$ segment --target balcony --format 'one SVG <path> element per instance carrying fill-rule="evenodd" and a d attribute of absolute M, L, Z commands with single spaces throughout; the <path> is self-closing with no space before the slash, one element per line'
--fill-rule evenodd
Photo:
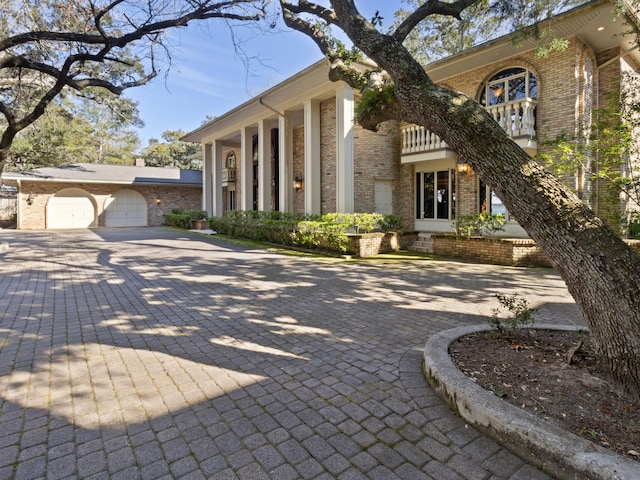
<path fill-rule="evenodd" d="M 535 127 L 535 109 L 537 104 L 535 100 L 528 98 L 486 108 L 493 117 L 512 138 L 530 155 L 537 153 L 537 145 L 534 139 L 536 134 Z M 421 154 L 415 161 L 421 161 L 456 157 L 455 153 L 449 149 L 448 145 L 436 134 L 416 125 L 407 125 L 401 129 L 402 156 Z"/>
<path fill-rule="evenodd" d="M 236 170 L 235 168 L 233 169 L 223 169 L 222 172 L 222 186 L 224 187 L 231 183 L 235 183 L 236 179 Z"/>

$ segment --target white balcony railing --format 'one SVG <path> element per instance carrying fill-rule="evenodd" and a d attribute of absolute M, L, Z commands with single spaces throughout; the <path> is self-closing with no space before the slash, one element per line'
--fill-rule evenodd
<path fill-rule="evenodd" d="M 223 169 L 222 172 L 222 183 L 226 185 L 226 184 L 235 182 L 236 180 L 236 170 L 234 169 Z"/>
<path fill-rule="evenodd" d="M 524 99 L 516 101 L 486 108 L 493 117 L 512 138 L 525 137 L 531 138 L 536 136 L 535 127 L 535 109 L 537 102 L 531 99 Z M 409 125 L 402 128 L 401 132 L 402 138 L 402 154 L 408 154 L 426 152 L 448 148 L 447 144 L 437 135 L 427 130 L 423 127 L 415 125 Z"/>

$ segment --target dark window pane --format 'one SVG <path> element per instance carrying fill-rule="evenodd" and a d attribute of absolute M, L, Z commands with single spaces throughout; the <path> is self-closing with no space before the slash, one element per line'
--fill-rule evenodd
<path fill-rule="evenodd" d="M 415 213 L 416 219 L 421 219 L 421 185 L 422 185 L 421 181 L 422 173 L 418 172 L 416 175 L 416 179 L 415 186 L 416 196 Z"/>
<path fill-rule="evenodd" d="M 537 80 L 535 76 L 533 74 L 529 74 L 529 97 L 533 99 L 537 99 Z"/>
<path fill-rule="evenodd" d="M 527 96 L 525 76 L 520 76 L 509 80 L 509 101 L 513 101 L 526 98 Z"/>
<path fill-rule="evenodd" d="M 487 208 L 486 195 L 487 189 L 485 184 L 481 179 L 479 182 L 479 197 L 478 201 L 479 209 L 479 213 L 487 213 Z"/>
<path fill-rule="evenodd" d="M 490 97 L 489 99 L 490 105 L 495 105 L 500 104 L 505 102 L 505 82 L 500 82 L 489 86 L 489 93 Z"/>
<path fill-rule="evenodd" d="M 449 193 L 449 170 L 437 172 L 437 219 L 449 219 L 449 200 L 450 202 Z"/>
<path fill-rule="evenodd" d="M 435 200 L 434 181 L 434 172 L 426 172 L 422 175 L 424 176 L 423 185 L 423 218 L 428 219 L 433 219 L 435 211 L 434 204 Z"/>

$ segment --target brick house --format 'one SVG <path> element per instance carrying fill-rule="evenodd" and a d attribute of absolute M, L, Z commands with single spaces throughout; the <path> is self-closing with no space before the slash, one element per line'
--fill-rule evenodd
<path fill-rule="evenodd" d="M 186 135 L 184 140 L 202 143 L 204 147 L 203 208 L 216 217 L 231 209 L 250 209 L 313 213 L 344 212 L 368 212 L 393 213 L 403 217 L 406 228 L 425 233 L 452 232 L 454 216 L 484 211 L 509 215 L 501 201 L 479 179 L 438 137 L 419 127 L 386 122 L 377 133 L 364 130 L 354 122 L 354 108 L 360 95 L 345 84 L 329 82 L 324 59 L 261 94 Z M 613 18 L 613 3 L 603 0 L 596 0 L 555 17 L 541 26 L 568 40 L 567 48 L 542 58 L 534 53 L 541 43 L 532 37 L 514 45 L 513 35 L 505 36 L 428 65 L 427 70 L 433 80 L 475 98 L 488 109 L 517 143 L 532 156 L 542 148 L 540 139 L 550 139 L 563 132 L 573 134 L 580 124 L 590 124 L 592 111 L 613 95 L 618 95 L 626 82 L 639 80 L 640 54 L 630 35 L 624 35 L 622 20 Z M 585 173 L 565 179 L 598 214 L 601 208 L 592 192 L 596 187 Z M 527 233 L 510 217 L 503 236 L 525 238 Z"/>
<path fill-rule="evenodd" d="M 18 186 L 17 203 L 17 229 L 48 229 L 81 228 L 104 226 L 150 226 L 163 224 L 163 214 L 170 213 L 173 208 L 200 209 L 202 202 L 202 173 L 198 171 L 151 167 L 92 164 L 72 164 L 55 167 L 46 167 L 18 172 L 4 172 L 2 178 L 4 183 Z"/>

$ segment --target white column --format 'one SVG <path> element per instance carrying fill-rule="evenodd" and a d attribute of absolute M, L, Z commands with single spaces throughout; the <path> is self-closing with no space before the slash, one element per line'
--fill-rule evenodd
<path fill-rule="evenodd" d="M 212 183 L 213 187 L 212 204 L 212 212 L 214 216 L 223 216 L 222 190 L 222 166 L 223 162 L 222 153 L 222 140 L 214 140 L 213 153 Z"/>
<path fill-rule="evenodd" d="M 354 93 L 352 89 L 346 86 L 336 89 L 336 206 L 337 212 L 344 213 L 354 213 Z"/>
<path fill-rule="evenodd" d="M 213 207 L 212 203 L 213 187 L 212 178 L 213 162 L 212 145 L 208 143 L 204 145 L 204 153 L 202 177 L 202 210 L 206 211 L 208 216 L 213 216 Z"/>
<path fill-rule="evenodd" d="M 258 121 L 258 210 L 263 211 L 271 210 L 271 139 L 270 122 L 264 120 Z"/>
<path fill-rule="evenodd" d="M 315 100 L 308 100 L 304 102 L 304 144 L 305 154 L 304 165 L 305 169 L 304 178 L 305 213 L 312 214 L 321 214 L 321 187 L 320 164 L 321 160 L 320 149 L 320 110 L 319 101 Z"/>
<path fill-rule="evenodd" d="M 241 148 L 240 169 L 241 187 L 240 210 L 253 210 L 253 204 L 253 139 L 252 130 L 248 127 L 243 127 L 241 130 Z"/>
<path fill-rule="evenodd" d="M 284 116 L 280 116 L 278 120 L 279 166 L 279 201 L 280 211 L 285 212 L 289 212 L 293 211 L 293 197 L 292 193 L 293 183 L 293 125 L 291 112 L 285 112 Z"/>

